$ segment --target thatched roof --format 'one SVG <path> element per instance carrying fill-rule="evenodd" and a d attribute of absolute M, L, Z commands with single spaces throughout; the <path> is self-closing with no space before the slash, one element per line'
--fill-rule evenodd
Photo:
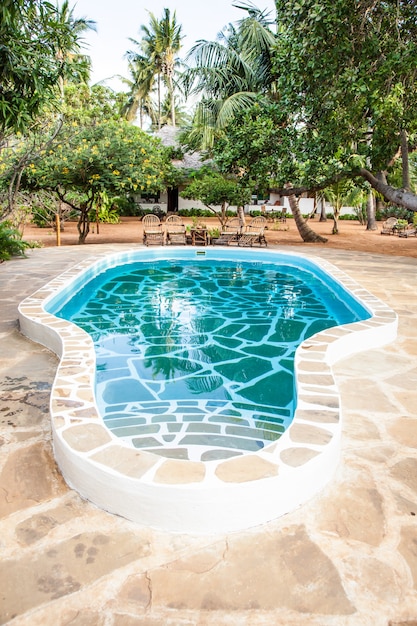
<path fill-rule="evenodd" d="M 172 161 L 175 168 L 182 169 L 198 169 L 209 162 L 209 161 L 202 159 L 200 154 L 197 152 L 192 153 L 186 152 L 182 159 L 177 159 Z M 165 147 L 180 147 L 178 139 L 181 129 L 168 125 L 166 125 L 154 133 L 161 141 Z"/>

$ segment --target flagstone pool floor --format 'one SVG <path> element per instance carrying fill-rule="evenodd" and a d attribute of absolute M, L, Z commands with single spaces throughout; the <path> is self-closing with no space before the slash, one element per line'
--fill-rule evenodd
<path fill-rule="evenodd" d="M 41 286 L 87 256 L 119 250 L 130 246 L 101 245 L 30 250 L 28 258 L 0 264 L 1 313 L 0 327 L 0 624 L 27 626 L 192 626 L 287 626 L 417 626 L 417 259 L 308 247 L 309 256 L 318 256 L 336 265 L 396 311 L 399 317 L 398 339 L 385 347 L 358 354 L 335 365 L 334 372 L 341 394 L 343 420 L 342 455 L 335 477 L 325 490 L 297 510 L 278 519 L 250 530 L 220 535 L 196 536 L 158 532 L 102 511 L 81 498 L 64 483 L 53 459 L 49 414 L 49 394 L 57 363 L 55 355 L 20 335 L 17 324 L 17 304 Z M 277 250 L 300 252 L 300 248 L 278 246 Z"/>

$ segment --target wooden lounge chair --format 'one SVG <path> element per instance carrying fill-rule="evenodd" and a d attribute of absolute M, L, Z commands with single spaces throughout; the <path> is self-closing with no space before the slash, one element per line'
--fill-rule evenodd
<path fill-rule="evenodd" d="M 215 241 L 216 245 L 237 245 L 239 241 L 241 234 L 242 228 L 240 220 L 237 216 L 228 220 L 223 230 Z"/>
<path fill-rule="evenodd" d="M 395 235 L 396 233 L 395 227 L 398 221 L 398 219 L 394 217 L 389 217 L 388 219 L 383 222 L 381 232 L 382 235 L 386 234 L 389 235 Z"/>
<path fill-rule="evenodd" d="M 161 221 L 156 215 L 152 214 L 147 214 L 142 218 L 143 228 L 143 242 L 146 246 L 153 245 L 164 245 L 164 233 L 162 229 Z"/>
<path fill-rule="evenodd" d="M 186 245 L 186 228 L 181 217 L 177 215 L 170 215 L 167 219 L 165 223 L 166 231 L 166 238 L 167 244 L 176 245 Z"/>
<path fill-rule="evenodd" d="M 403 230 L 398 233 L 400 238 L 401 237 L 417 236 L 417 226 L 414 225 L 410 223 Z"/>
<path fill-rule="evenodd" d="M 265 217 L 260 216 L 254 218 L 247 224 L 245 232 L 243 232 L 239 239 L 238 244 L 239 246 L 243 246 L 250 247 L 255 245 L 262 246 L 267 246 L 266 237 L 265 239 L 264 231 L 267 225 L 267 221 Z"/>

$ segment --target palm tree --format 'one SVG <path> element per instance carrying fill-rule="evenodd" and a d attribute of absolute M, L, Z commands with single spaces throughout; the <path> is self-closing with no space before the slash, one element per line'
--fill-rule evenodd
<path fill-rule="evenodd" d="M 58 51 L 58 58 L 65 66 L 66 71 L 64 77 L 60 77 L 59 84 L 61 95 L 61 99 L 64 100 L 64 83 L 65 79 L 80 82 L 87 82 L 90 72 L 90 58 L 86 55 L 80 54 L 80 50 L 83 44 L 83 40 L 82 35 L 89 30 L 96 30 L 96 22 L 85 17 L 77 18 L 74 17 L 74 7 L 70 8 L 68 0 L 64 0 L 62 4 L 56 8 L 56 16 L 57 22 L 63 32 L 69 32 L 71 35 L 71 42 L 64 41 Z"/>
<path fill-rule="evenodd" d="M 162 80 L 165 84 L 171 105 L 171 113 L 170 118 L 171 124 L 175 126 L 175 122 L 174 73 L 178 61 L 176 56 L 181 47 L 182 32 L 182 26 L 177 24 L 175 10 L 171 17 L 170 9 L 164 9 L 163 17 L 159 20 L 149 11 L 150 19 L 149 27 L 144 25 L 140 28 L 144 34 L 140 42 L 130 39 L 140 51 L 128 51 L 126 55 L 128 59 L 133 66 L 141 67 L 145 77 L 133 87 L 131 94 L 134 100 L 136 90 L 146 91 L 150 84 L 148 79 L 152 77 L 151 84 L 156 80 L 157 86 L 157 127 L 161 127 Z M 151 91 L 149 87 L 147 96 Z"/>
<path fill-rule="evenodd" d="M 168 95 L 171 105 L 171 123 L 175 128 L 175 110 L 174 87 L 174 72 L 177 60 L 176 56 L 181 47 L 182 31 L 181 25 L 177 24 L 175 10 L 171 18 L 169 9 L 165 8 L 163 16 L 159 23 L 159 30 L 157 34 L 157 40 L 159 45 L 161 61 L 162 59 L 161 69 L 167 85 Z"/>
<path fill-rule="evenodd" d="M 272 47 L 275 42 L 275 35 L 269 27 L 274 23 L 266 12 L 259 9 L 249 2 L 245 4 L 235 4 L 236 7 L 246 11 L 248 15 L 238 23 L 237 28 L 230 23 L 219 35 L 217 41 L 212 42 L 201 40 L 191 50 L 187 58 L 194 64 L 188 69 L 184 76 L 183 81 L 188 95 L 197 95 L 201 98 L 196 107 L 193 126 L 190 135 L 190 143 L 193 144 L 198 136 L 202 148 L 210 148 L 213 144 L 217 133 L 226 127 L 236 114 L 252 105 L 261 93 L 272 96 L 274 89 L 271 56 Z"/>
<path fill-rule="evenodd" d="M 353 181 L 349 179 L 339 181 L 324 189 L 323 194 L 324 198 L 332 204 L 333 210 L 333 223 L 332 234 L 339 234 L 338 220 L 342 206 L 359 206 L 366 202 L 366 197 L 368 192 L 355 185 Z"/>
<path fill-rule="evenodd" d="M 236 29 L 232 24 L 225 28 L 215 42 L 199 41 L 190 52 L 189 57 L 195 65 L 186 72 L 184 80 L 188 95 L 198 95 L 202 98 L 197 104 L 192 127 L 183 137 L 182 141 L 190 149 L 212 149 L 217 135 L 222 133 L 239 112 L 244 111 L 263 97 L 270 102 L 276 98 L 272 59 L 273 49 L 276 42 L 276 36 L 270 27 L 274 23 L 267 12 L 260 10 L 250 2 L 244 0 L 233 5 L 247 12 L 247 16 L 238 23 Z M 289 198 L 290 207 L 300 235 L 304 241 L 327 241 L 317 234 L 311 229 L 302 216 L 296 196 L 290 193 Z"/>
<path fill-rule="evenodd" d="M 154 82 L 154 75 L 152 69 L 147 60 L 143 55 L 135 55 L 134 60 L 129 63 L 130 79 L 122 77 L 119 78 L 129 87 L 129 92 L 127 96 L 127 101 L 123 107 L 121 112 L 127 121 L 131 122 L 135 120 L 139 114 L 140 127 L 143 128 L 145 116 L 149 117 L 153 126 L 156 126 L 158 122 L 157 115 L 151 96 Z"/>

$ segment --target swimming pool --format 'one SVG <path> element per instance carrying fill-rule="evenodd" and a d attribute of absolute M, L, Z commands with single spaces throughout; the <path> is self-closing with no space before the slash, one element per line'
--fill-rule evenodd
<path fill-rule="evenodd" d="M 295 266 L 291 257 L 280 256 L 279 264 L 241 261 L 192 259 L 135 262 L 107 270 L 92 279 L 62 305 L 48 307 L 48 311 L 79 326 L 93 338 L 96 355 L 96 397 L 99 411 L 106 425 L 114 434 L 135 447 L 168 457 L 206 462 L 258 451 L 281 437 L 293 418 L 296 400 L 293 366 L 296 348 L 305 339 L 325 329 L 370 318 L 369 312 L 329 277 L 321 276 L 313 266 L 302 269 Z"/>
<path fill-rule="evenodd" d="M 344 356 L 391 341 L 396 333 L 396 314 L 336 268 L 324 262 L 313 263 L 304 255 L 281 255 L 273 250 L 239 251 L 224 248 L 196 253 L 195 249 L 137 250 L 99 258 L 82 264 L 58 278 L 20 305 L 21 332 L 54 350 L 61 358 L 51 400 L 51 408 L 55 457 L 66 480 L 83 495 L 106 510 L 154 527 L 183 532 L 215 532 L 249 527 L 288 512 L 319 491 L 332 476 L 339 456 L 341 421 L 338 392 L 331 373 L 331 364 Z M 127 334 L 122 334 L 124 365 L 109 347 L 113 340 L 112 332 L 106 334 L 96 358 L 93 340 L 84 330 L 50 313 L 68 305 L 69 296 L 87 284 L 97 286 L 109 269 L 113 287 L 105 293 L 111 310 L 115 291 L 125 281 L 114 281 L 116 268 L 136 265 L 136 272 L 160 272 L 161 260 L 166 271 L 188 272 L 189 285 L 182 280 L 181 303 L 169 296 L 166 286 L 151 296 L 162 314 L 157 334 L 153 328 L 155 311 L 139 320 L 140 333 L 126 355 Z M 300 269 L 314 274 L 318 281 L 313 293 L 332 282 L 336 294 L 333 304 L 327 307 L 334 317 L 340 301 L 349 303 L 340 326 L 326 320 L 322 329 L 309 326 L 316 334 L 301 334 L 301 344 L 295 348 L 293 363 L 286 357 L 286 372 L 295 376 L 286 386 L 298 394 L 295 408 L 288 394 L 283 406 L 251 396 L 243 401 L 236 397 L 257 386 L 246 382 L 240 362 L 262 379 L 274 376 L 281 367 L 277 359 L 272 370 L 261 371 L 275 360 L 283 342 L 265 340 L 277 333 L 278 318 L 266 329 L 265 317 L 274 318 L 281 297 L 280 313 L 285 310 L 284 321 L 295 322 L 300 313 L 294 294 L 285 291 L 285 299 L 278 288 L 280 274 L 293 273 L 293 281 Z M 187 361 L 198 364 L 202 387 L 207 391 L 207 380 L 226 375 L 230 397 L 183 398 L 184 385 L 173 384 L 167 398 L 153 397 L 151 406 L 144 424 L 159 427 L 151 446 L 134 446 L 135 433 L 116 434 L 117 421 L 137 418 L 137 396 L 132 417 L 132 403 L 114 404 L 112 396 L 120 396 L 118 383 L 127 377 L 107 373 L 101 358 L 107 358 L 122 371 L 128 361 L 138 375 L 134 382 L 165 389 L 160 377 L 149 374 L 154 366 L 169 365 L 165 342 L 161 354 L 161 344 L 143 339 L 155 338 L 175 320 L 187 331 L 179 342 L 178 326 L 170 338 L 176 351 L 175 372 L 181 371 L 182 381 Z M 194 272 L 217 267 L 216 290 L 221 287 L 224 317 L 211 330 L 204 327 L 204 313 L 194 318 L 191 314 L 198 305 L 190 296 L 197 284 Z M 224 423 L 209 420 L 226 417 L 229 438 L 255 442 L 256 448 L 242 449 L 218 439 L 225 433 Z M 181 434 L 175 432 L 178 404 L 182 402 L 183 416 L 193 416 Z M 207 354 L 213 345 L 227 357 L 211 362 L 206 374 Z M 254 278 L 264 270 L 270 277 L 268 290 Z M 96 360 L 98 365 L 97 391 L 104 396 L 97 403 L 95 394 Z M 369 317 L 362 322 L 344 317 L 347 313 Z M 155 352 L 149 356 L 151 367 L 145 366 L 145 351 L 150 348 Z M 223 385 L 215 383 L 211 392 L 224 394 Z M 99 412 L 103 409 L 113 431 L 107 428 Z M 186 436 L 193 438 L 189 445 L 177 445 Z M 137 327 L 133 320 L 125 319 L 127 329 Z M 260 306 L 259 295 L 267 293 L 266 301 Z M 117 393 L 106 385 L 116 383 Z M 112 319 L 101 320 L 111 328 Z M 224 333 L 227 326 L 238 332 Z M 204 404 L 204 419 L 198 410 Z M 184 290 L 189 292 L 184 307 Z M 255 433 L 254 422 L 261 428 Z"/>

